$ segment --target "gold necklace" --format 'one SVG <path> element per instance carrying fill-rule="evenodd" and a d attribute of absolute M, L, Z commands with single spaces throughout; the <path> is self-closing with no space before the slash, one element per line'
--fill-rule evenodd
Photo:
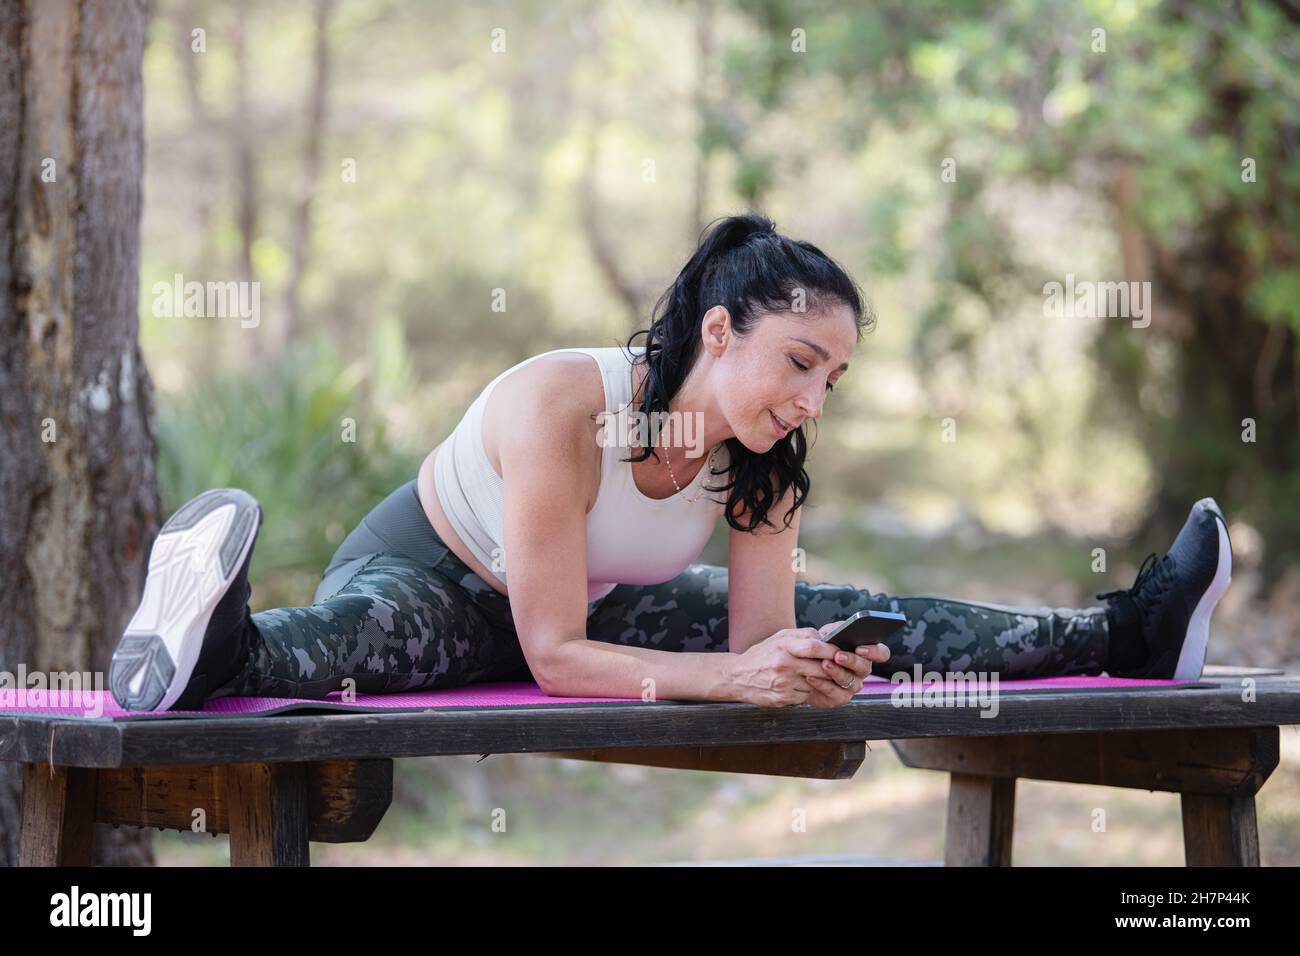
<path fill-rule="evenodd" d="M 682 489 L 675 477 L 667 451 L 669 446 L 665 442 L 664 449 L 664 458 L 670 474 L 671 479 L 678 495 L 682 495 Z M 710 454 L 708 459 L 705 464 L 704 469 L 712 469 L 713 462 L 720 445 L 715 445 Z M 703 495 L 705 490 L 702 483 L 701 487 L 694 497 L 689 499 L 684 499 L 689 503 L 697 502 Z"/>

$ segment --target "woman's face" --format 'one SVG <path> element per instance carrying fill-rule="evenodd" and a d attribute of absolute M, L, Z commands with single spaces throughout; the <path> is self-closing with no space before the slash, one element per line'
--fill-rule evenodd
<path fill-rule="evenodd" d="M 835 300 L 819 309 L 805 313 L 779 312 L 761 314 L 745 336 L 737 336 L 732 328 L 724 349 L 717 355 L 713 374 L 718 405 L 739 441 L 755 453 L 765 453 L 808 419 L 820 418 L 828 391 L 845 371 L 857 342 L 857 327 L 850 306 Z"/>

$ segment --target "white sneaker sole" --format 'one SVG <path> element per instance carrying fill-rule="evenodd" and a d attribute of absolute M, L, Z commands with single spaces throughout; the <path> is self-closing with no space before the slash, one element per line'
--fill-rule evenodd
<path fill-rule="evenodd" d="M 1198 680 L 1201 676 L 1207 651 L 1211 616 L 1218 602 L 1230 585 L 1232 560 L 1230 543 L 1222 515 L 1216 512 L 1215 522 L 1218 535 L 1218 562 L 1215 575 L 1210 584 L 1199 600 L 1190 618 L 1187 633 L 1181 649 L 1173 679 L 1178 680 Z"/>
<path fill-rule="evenodd" d="M 247 558 L 261 520 L 256 499 L 239 489 L 213 489 L 189 501 L 162 527 L 151 551 L 142 598 L 114 653 L 109 672 L 110 692 L 123 710 L 168 710 L 185 690 L 201 652 L 203 639 L 212 614 Z"/>

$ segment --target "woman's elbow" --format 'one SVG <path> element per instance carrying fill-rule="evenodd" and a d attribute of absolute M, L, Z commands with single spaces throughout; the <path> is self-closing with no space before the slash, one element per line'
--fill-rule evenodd
<path fill-rule="evenodd" d="M 544 695 L 553 697 L 566 696 L 558 692 L 559 684 L 556 680 L 554 672 L 550 670 L 534 666 L 532 672 L 536 683 Z"/>
<path fill-rule="evenodd" d="M 563 652 L 558 648 L 549 653 L 537 657 L 529 664 L 535 681 L 545 695 L 554 697 L 581 696 L 572 686 L 572 678 L 573 670 L 569 663 L 570 652 Z"/>

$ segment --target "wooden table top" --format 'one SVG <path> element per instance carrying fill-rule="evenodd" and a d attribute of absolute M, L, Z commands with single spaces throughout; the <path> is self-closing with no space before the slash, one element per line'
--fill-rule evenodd
<path fill-rule="evenodd" d="M 672 702 L 473 708 L 417 712 L 371 713 L 319 712 L 274 716 L 128 720 L 30 715 L 0 715 L 0 760 L 70 766 L 107 767 L 295 761 L 349 758 L 515 753 L 659 746 L 719 746 L 810 741 L 853 741 L 931 737 L 1300 724 L 1300 675 L 1263 668 L 1207 667 L 1199 688 L 1146 688 L 1023 692 L 998 689 L 995 702 L 966 700 L 963 706 L 896 706 L 889 695 L 864 697 L 839 708 L 766 708 L 737 703 Z"/>

